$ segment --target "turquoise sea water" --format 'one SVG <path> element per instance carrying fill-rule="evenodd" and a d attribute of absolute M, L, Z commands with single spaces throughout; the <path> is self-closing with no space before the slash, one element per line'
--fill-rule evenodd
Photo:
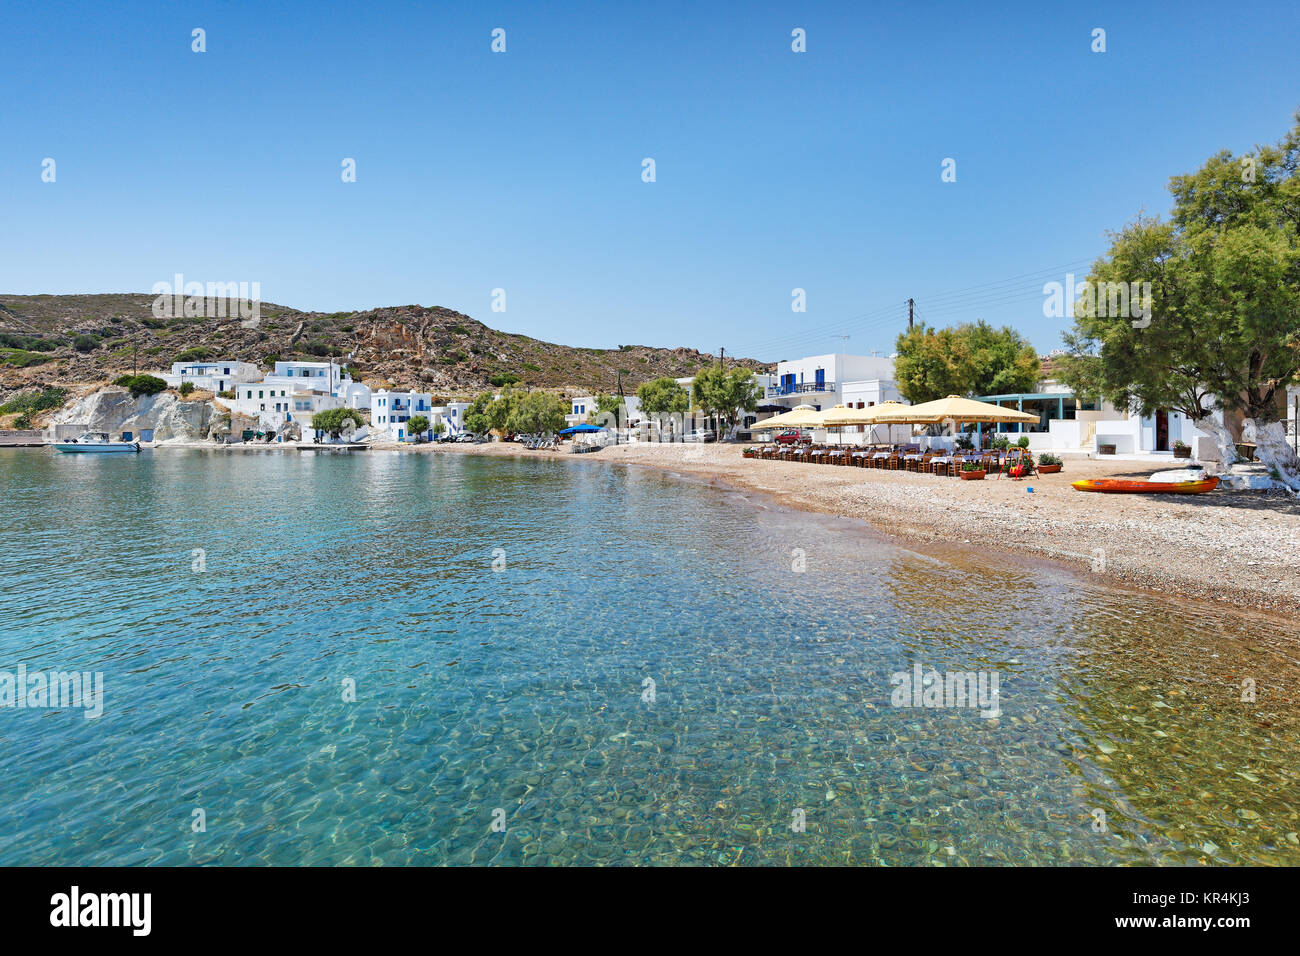
<path fill-rule="evenodd" d="M 160 450 L 135 456 L 58 456 L 43 450 L 0 450 L 0 669 L 103 671 L 104 716 L 90 721 L 77 710 L 0 709 L 0 864 L 715 864 L 1300 863 L 1296 635 L 1278 622 L 1106 587 L 1104 583 L 962 547 L 922 554 L 883 542 L 852 524 L 783 512 L 668 475 L 589 462 L 501 460 L 438 453 L 327 455 Z M 975 709 L 891 707 L 892 673 L 924 669 L 998 673 L 1001 716 L 985 720 Z M 1243 679 L 1256 679 L 1256 702 L 1241 701 Z"/>

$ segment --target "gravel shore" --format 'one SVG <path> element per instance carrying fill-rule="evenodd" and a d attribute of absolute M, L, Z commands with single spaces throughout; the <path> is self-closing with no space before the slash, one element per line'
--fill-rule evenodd
<path fill-rule="evenodd" d="M 516 444 L 415 446 L 422 452 L 564 458 L 660 468 L 767 495 L 791 508 L 864 520 L 877 530 L 908 541 L 994 549 L 1049 558 L 1090 574 L 1102 574 L 1136 587 L 1275 613 L 1300 611 L 1300 502 L 1281 493 L 1216 491 L 1202 496 L 1113 495 L 1076 492 L 1069 483 L 1080 478 L 1113 477 L 1146 478 L 1156 467 L 1145 463 L 1069 457 L 1062 472 L 1017 482 L 1008 479 L 967 482 L 952 478 L 823 465 L 744 459 L 741 445 L 635 444 L 609 447 L 588 455 L 528 450 Z"/>

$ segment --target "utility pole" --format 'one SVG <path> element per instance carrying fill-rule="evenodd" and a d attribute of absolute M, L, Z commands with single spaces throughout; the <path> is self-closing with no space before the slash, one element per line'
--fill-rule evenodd
<path fill-rule="evenodd" d="M 908 300 L 908 330 L 910 333 L 913 329 L 914 317 L 914 299 L 910 298 Z"/>
<path fill-rule="evenodd" d="M 621 382 L 622 370 L 621 368 L 617 370 L 617 393 L 619 402 L 615 410 L 615 444 L 619 445 L 619 414 L 624 407 L 625 399 Z"/>
<path fill-rule="evenodd" d="M 133 375 L 138 374 L 137 360 L 138 350 L 138 344 L 133 345 Z"/>

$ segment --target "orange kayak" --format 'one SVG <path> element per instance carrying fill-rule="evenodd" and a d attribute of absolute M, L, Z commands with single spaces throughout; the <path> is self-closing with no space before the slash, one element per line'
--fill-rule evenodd
<path fill-rule="evenodd" d="M 1219 477 L 1208 477 L 1203 479 L 1174 482 L 1160 482 L 1140 480 L 1106 479 L 1078 480 L 1071 483 L 1073 488 L 1080 491 L 1119 493 L 1194 494 L 1204 493 L 1215 489 L 1219 482 Z"/>

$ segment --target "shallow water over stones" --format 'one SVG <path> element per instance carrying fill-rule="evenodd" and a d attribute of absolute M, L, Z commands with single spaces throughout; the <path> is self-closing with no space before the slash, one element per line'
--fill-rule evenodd
<path fill-rule="evenodd" d="M 845 523 L 757 508 L 730 494 L 656 473 L 573 462 L 371 453 L 349 456 L 161 451 L 111 458 L 0 450 L 0 669 L 103 671 L 105 714 L 93 721 L 76 711 L 0 708 L 0 864 L 671 864 L 1300 863 L 1296 635 L 1277 621 L 1106 587 L 1100 582 L 967 549 L 922 554 L 885 543 Z M 988 720 L 975 707 L 894 707 L 892 675 L 921 669 L 997 674 L 999 716 Z M 194 810 L 204 810 L 206 831 L 193 832 Z"/>

